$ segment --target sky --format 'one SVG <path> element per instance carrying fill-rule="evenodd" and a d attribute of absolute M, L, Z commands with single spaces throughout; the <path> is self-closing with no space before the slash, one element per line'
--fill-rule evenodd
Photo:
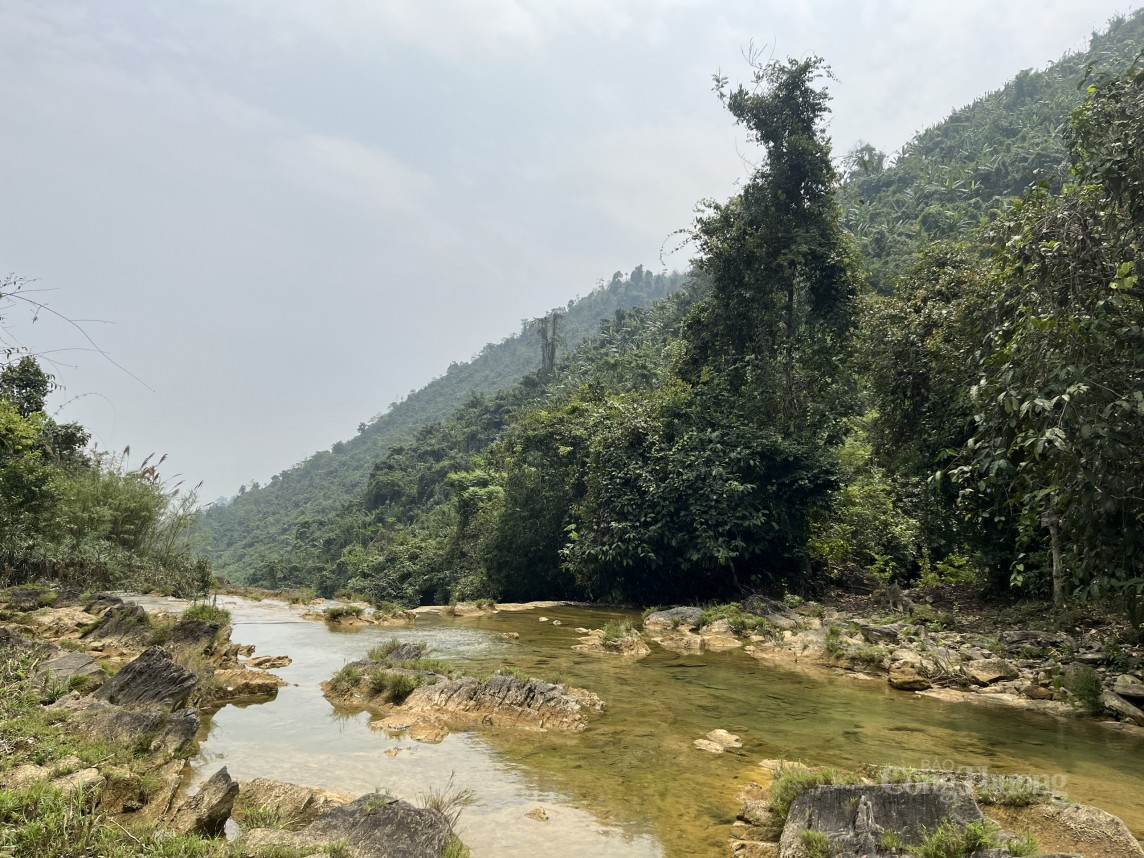
<path fill-rule="evenodd" d="M 343 439 L 395 401 L 534 318 L 622 271 L 686 267 L 688 250 L 672 251 L 702 198 L 726 199 L 749 172 L 757 153 L 711 92 L 712 74 L 747 80 L 751 45 L 764 57 L 821 55 L 833 68 L 831 134 L 837 156 L 864 140 L 888 152 L 1024 68 L 1036 68 L 1085 45 L 1089 34 L 1132 3 L 1101 0 L 748 0 L 0 0 L 0 271 L 29 279 L 24 296 L 49 306 L 37 314 L 21 300 L 6 306 L 0 338 L 36 351 L 63 387 L 51 400 L 56 419 L 83 422 L 103 449 L 168 455 L 163 472 L 213 499 L 270 476 Z"/>

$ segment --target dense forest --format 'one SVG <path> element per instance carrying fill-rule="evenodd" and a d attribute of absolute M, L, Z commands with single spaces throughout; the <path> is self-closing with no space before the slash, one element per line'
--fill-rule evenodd
<path fill-rule="evenodd" d="M 360 426 L 358 435 L 203 513 L 199 525 L 217 574 L 249 584 L 359 593 L 379 604 L 569 597 L 646 604 L 735 598 L 751 591 L 812 593 L 832 584 L 955 582 L 1062 602 L 1074 594 L 1116 601 L 1139 625 L 1144 567 L 1144 337 L 1136 267 L 1144 226 L 1144 165 L 1135 142 L 1144 137 L 1144 15 L 1137 13 L 1094 35 L 1088 50 L 1019 77 L 918 135 L 893 158 L 862 144 L 838 158 L 824 130 L 829 117 L 828 68 L 819 58 L 753 64 L 745 84 L 716 78 L 716 95 L 759 150 L 758 165 L 729 200 L 702 202 L 688 232 L 695 255 L 687 277 L 636 270 L 543 317 Z M 4 389 L 4 480 L 21 479 L 24 454 L 53 471 L 56 486 L 77 478 L 147 482 L 82 450 L 82 429 L 58 449 L 50 439 L 65 430 L 41 418 L 12 383 Z M 4 508 L 6 564 L 44 562 L 18 546 L 38 543 L 13 509 Z M 42 544 L 65 544 L 70 494 L 44 494 L 58 509 Z"/>

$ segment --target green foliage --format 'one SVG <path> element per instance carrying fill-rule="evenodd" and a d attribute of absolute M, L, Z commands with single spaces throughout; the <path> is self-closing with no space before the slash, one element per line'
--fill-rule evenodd
<path fill-rule="evenodd" d="M 603 639 L 604 643 L 617 643 L 633 633 L 635 631 L 633 625 L 627 621 L 609 621 L 603 628 Z"/>
<path fill-rule="evenodd" d="M 229 625 L 231 620 L 230 612 L 212 603 L 204 602 L 199 602 L 188 607 L 182 614 L 182 620 L 198 620 L 215 623 L 222 627 Z"/>
<path fill-rule="evenodd" d="M 905 840 L 899 832 L 891 830 L 884 831 L 879 840 L 879 845 L 882 850 L 895 852 L 906 850 L 906 845 Z"/>
<path fill-rule="evenodd" d="M 384 695 L 387 701 L 396 704 L 403 703 L 414 690 L 421 685 L 421 676 L 412 673 L 374 668 L 367 673 L 366 677 L 370 692 L 373 696 Z"/>
<path fill-rule="evenodd" d="M 330 681 L 331 687 L 336 691 L 340 693 L 347 693 L 357 688 L 362 679 L 363 673 L 360 666 L 353 664 L 346 664 L 336 672 Z"/>
<path fill-rule="evenodd" d="M 1040 853 L 1040 845 L 1038 839 L 1030 835 L 1019 835 L 1007 840 L 1004 844 L 1004 848 L 1008 851 L 1010 855 L 1022 858 L 1025 856 L 1033 856 Z"/>
<path fill-rule="evenodd" d="M 857 778 L 849 775 L 838 775 L 831 769 L 811 769 L 798 766 L 785 766 L 779 772 L 770 789 L 770 808 L 776 818 L 785 822 L 794 801 L 806 791 L 819 786 L 843 783 L 858 783 Z"/>
<path fill-rule="evenodd" d="M 1101 700 L 1103 689 L 1103 681 L 1099 673 L 1094 669 L 1086 665 L 1080 665 L 1070 669 L 1064 676 L 1064 687 L 1068 690 L 1073 701 L 1081 710 L 1090 715 L 1101 715 L 1104 711 L 1104 706 Z"/>
<path fill-rule="evenodd" d="M 807 858 L 831 858 L 842 851 L 830 838 L 827 834 L 814 830 L 805 830 L 800 832 L 799 839 Z"/>
<path fill-rule="evenodd" d="M 925 836 L 921 843 L 910 848 L 911 852 L 921 858 L 967 858 L 977 852 L 995 848 L 999 845 L 996 826 L 987 820 L 961 825 L 945 820 L 936 829 Z"/>
<path fill-rule="evenodd" d="M 323 614 L 326 622 L 334 623 L 349 619 L 356 619 L 362 616 L 364 609 L 359 605 L 336 605 L 324 609 Z"/>
<path fill-rule="evenodd" d="M 470 858 L 472 853 L 458 837 L 453 836 L 446 844 L 441 854 L 440 858 Z"/>

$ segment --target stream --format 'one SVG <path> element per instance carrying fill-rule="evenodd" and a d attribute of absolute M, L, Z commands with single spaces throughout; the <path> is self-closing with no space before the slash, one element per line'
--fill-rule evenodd
<path fill-rule="evenodd" d="M 416 625 L 341 631 L 300 618 L 300 607 L 220 596 L 218 603 L 233 614 L 233 642 L 256 645 L 258 655 L 290 655 L 294 663 L 274 672 L 288 682 L 273 702 L 224 707 L 204 723 L 199 754 L 192 762 L 198 781 L 225 765 L 236 780 L 263 777 L 321 787 L 352 796 L 383 790 L 414 802 L 448 784 L 473 791 L 475 802 L 462 813 L 458 831 L 476 858 L 536 855 L 549 851 L 600 858 L 648 856 L 725 856 L 739 786 L 758 777 L 757 760 L 779 758 L 851 769 L 863 764 L 987 766 L 990 772 L 1064 778 L 1069 800 L 1095 805 L 1122 817 L 1138 838 L 1144 834 L 1144 740 L 1085 721 L 964 703 L 949 703 L 890 689 L 885 683 L 791 671 L 764 664 L 739 651 L 681 656 L 652 644 L 653 654 L 635 663 L 574 652 L 578 627 L 597 628 L 611 620 L 640 618 L 620 611 L 559 607 L 463 618 L 419 614 Z M 608 705 L 579 735 L 488 730 L 451 733 L 440 745 L 423 744 L 370 729 L 370 714 L 337 712 L 322 696 L 319 682 L 389 638 L 427 642 L 432 657 L 455 663 L 459 670 L 478 671 L 505 666 L 590 689 Z M 744 748 L 719 755 L 696 750 L 691 742 L 718 727 L 741 736 Z M 132 597 L 149 610 L 179 611 L 186 604 L 170 598 Z M 547 822 L 525 816 L 536 807 L 545 809 Z M 519 640 L 504 640 L 502 632 L 518 632 Z"/>

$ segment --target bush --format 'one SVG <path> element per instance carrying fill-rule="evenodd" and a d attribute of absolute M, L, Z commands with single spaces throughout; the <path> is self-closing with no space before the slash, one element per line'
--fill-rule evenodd
<path fill-rule="evenodd" d="M 616 643 L 633 633 L 634 629 L 633 625 L 627 621 L 609 621 L 603 628 L 603 639 L 604 643 Z"/>
<path fill-rule="evenodd" d="M 196 620 L 217 623 L 220 627 L 230 625 L 231 617 L 230 612 L 212 603 L 203 602 L 194 604 L 187 608 L 182 615 L 182 620 Z"/>
<path fill-rule="evenodd" d="M 363 613 L 363 608 L 358 605 L 339 605 L 326 608 L 323 613 L 326 622 L 337 622 L 351 618 L 360 618 Z"/>
<path fill-rule="evenodd" d="M 805 830 L 800 833 L 799 839 L 808 858 L 831 858 L 841 851 L 839 847 L 831 841 L 828 835 L 822 832 L 813 830 Z"/>
<path fill-rule="evenodd" d="M 972 823 L 962 826 L 947 820 L 941 823 L 937 829 L 927 835 L 919 845 L 910 850 L 920 858 L 967 858 L 975 853 L 994 848 L 999 845 L 995 826 L 987 820 Z"/>
<path fill-rule="evenodd" d="M 1065 678 L 1064 686 L 1069 692 L 1075 704 L 1087 714 L 1092 715 L 1101 715 L 1104 711 L 1104 706 L 1100 699 L 1103 692 L 1103 682 L 1098 672 L 1090 666 L 1079 666 L 1070 670 Z"/>
<path fill-rule="evenodd" d="M 770 794 L 771 809 L 776 818 L 785 821 L 793 803 L 804 792 L 818 786 L 840 783 L 858 783 L 857 778 L 852 776 L 839 777 L 832 769 L 809 769 L 801 767 L 787 766 L 780 770 L 771 787 Z"/>

